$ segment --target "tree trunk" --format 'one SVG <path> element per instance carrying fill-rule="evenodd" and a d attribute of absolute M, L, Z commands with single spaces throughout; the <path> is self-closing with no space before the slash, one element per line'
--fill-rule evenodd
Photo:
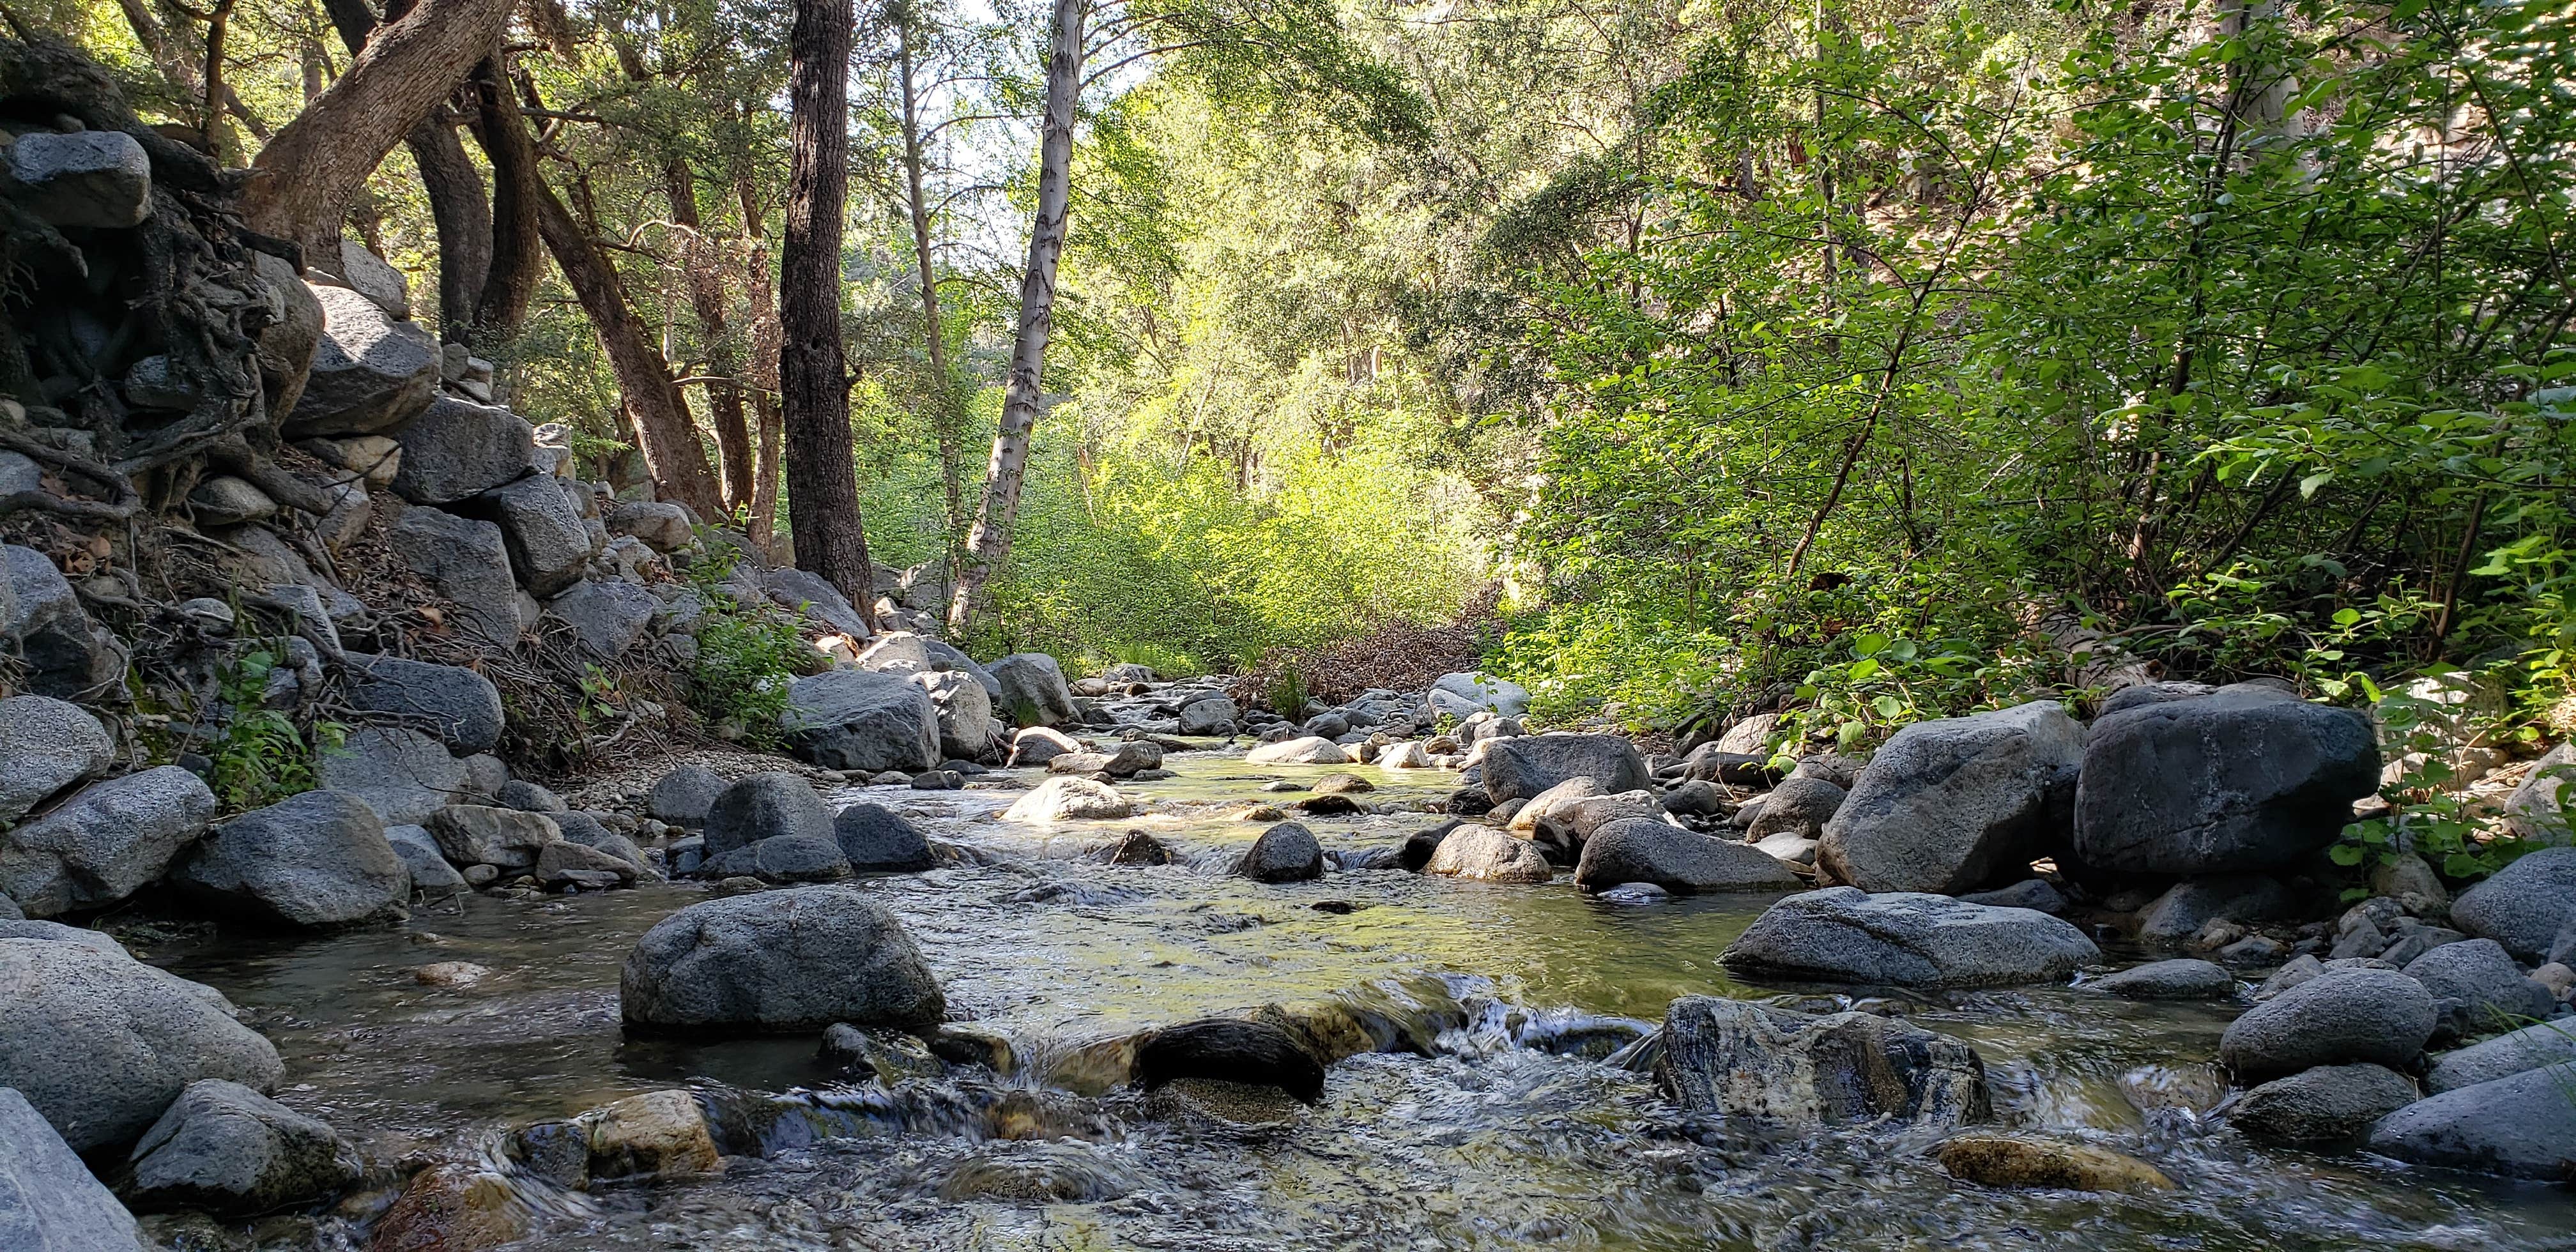
<path fill-rule="evenodd" d="M 407 132 L 404 140 L 420 173 L 439 242 L 439 320 L 443 339 L 460 340 L 475 320 L 480 296 L 492 259 L 491 211 L 481 176 L 466 153 L 452 125 L 435 116 L 436 105 Z M 330 19 L 351 54 L 361 53 L 377 25 L 376 15 L 360 0 L 325 0 Z M 338 259 L 324 258 L 336 268 Z"/>
<path fill-rule="evenodd" d="M 649 331 L 630 310 L 621 279 L 605 255 L 543 181 L 534 184 L 540 231 L 546 244 L 593 325 L 634 421 L 638 444 L 661 499 L 686 504 L 703 518 L 721 517 L 721 503 L 687 407 Z"/>
<path fill-rule="evenodd" d="M 992 450 L 983 498 L 967 544 L 967 562 L 956 578 L 948 613 L 950 639 L 964 641 L 971 626 L 974 602 L 995 571 L 1007 561 L 1033 426 L 1040 408 L 1044 351 L 1050 334 L 1057 265 L 1064 242 L 1069 206 L 1069 173 L 1076 105 L 1081 87 L 1086 0 L 1055 0 L 1052 49 L 1048 71 L 1037 208 L 1023 280 L 1018 324 L 1004 406 Z"/>
<path fill-rule="evenodd" d="M 689 296 L 708 358 L 703 368 L 711 380 L 706 388 L 717 441 L 725 502 L 728 511 L 748 508 L 754 490 L 751 440 L 740 379 L 739 354 L 728 344 L 729 320 L 718 250 L 708 244 L 696 203 L 694 182 L 686 165 L 675 159 L 665 162 L 663 179 L 674 222 L 685 231 L 685 267 Z"/>
<path fill-rule="evenodd" d="M 477 140 L 493 170 L 489 268 L 478 291 L 474 316 L 466 342 L 487 354 L 515 335 L 525 322 L 542 273 L 539 195 L 541 188 L 538 151 L 526 125 L 508 61 L 498 54 L 479 63 L 473 78 Z"/>
<path fill-rule="evenodd" d="M 924 192 L 922 127 L 911 38 L 915 13 L 907 9 L 897 26 L 902 115 L 901 120 L 909 202 L 909 215 L 915 243 L 921 293 L 926 354 L 932 378 L 932 417 L 938 442 L 946 504 L 943 552 L 952 580 L 959 564 L 961 532 L 965 526 L 958 404 L 945 353 L 942 311 L 939 297 L 929 209 Z"/>
<path fill-rule="evenodd" d="M 750 350 L 744 362 L 743 380 L 749 389 L 757 430 L 748 536 L 764 555 L 770 552 L 775 517 L 783 430 L 776 399 L 781 338 L 767 259 L 763 208 L 752 169 L 747 162 L 737 168 L 735 185 L 747 247 L 744 260 L 748 297 Z"/>
<path fill-rule="evenodd" d="M 863 619 L 873 625 L 872 572 L 857 502 L 840 309 L 842 224 L 847 182 L 847 68 L 853 25 L 852 0 L 797 0 L 790 48 L 791 168 L 780 280 L 781 355 L 779 368 L 790 513 L 798 566 L 830 581 L 850 598 Z"/>
<path fill-rule="evenodd" d="M 512 0 L 424 0 L 403 17 L 375 31 L 356 54 L 347 73 L 272 138 L 253 161 L 253 174 L 242 200 L 242 217 L 253 229 L 313 248 L 338 237 L 340 220 L 365 181 L 394 145 L 410 132 L 497 43 Z"/>

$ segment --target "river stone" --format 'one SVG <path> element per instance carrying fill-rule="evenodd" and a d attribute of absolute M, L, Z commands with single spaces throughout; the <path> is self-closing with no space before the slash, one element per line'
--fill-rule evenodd
<path fill-rule="evenodd" d="M 2057 888 L 2046 880 L 2030 878 L 2008 886 L 1987 891 L 1962 894 L 1959 898 L 1972 903 L 2032 909 L 2054 915 L 2061 914 L 2068 908 L 2069 902 Z"/>
<path fill-rule="evenodd" d="M 723 1164 L 698 1095 L 688 1090 L 664 1090 L 634 1096 L 583 1112 L 574 1121 L 587 1150 L 586 1174 L 599 1180 L 638 1177 L 668 1178 L 716 1172 Z"/>
<path fill-rule="evenodd" d="M 218 806 L 214 795 L 195 774 L 176 766 L 162 766 L 91 785 L 41 818 L 0 834 L 0 888 L 27 917 L 41 918 L 105 908 L 118 903 L 161 876 L 182 851 L 202 834 Z"/>
<path fill-rule="evenodd" d="M 326 1123 L 291 1110 L 237 1082 L 208 1078 L 188 1085 L 134 1147 L 128 1159 L 133 1173 L 125 1194 L 144 1210 L 201 1209 L 220 1213 L 253 1214 L 333 1195 L 357 1179 L 357 1158 Z"/>
<path fill-rule="evenodd" d="M 807 622 L 828 632 L 842 634 L 854 640 L 867 640 L 873 633 L 844 594 L 826 579 L 803 569 L 787 568 L 767 571 L 759 575 L 762 589 L 772 603 L 802 616 Z"/>
<path fill-rule="evenodd" d="M 1185 704 L 1178 714 L 1178 734 L 1193 736 L 1232 736 L 1239 729 L 1241 709 L 1232 698 L 1221 695 L 1208 695 Z"/>
<path fill-rule="evenodd" d="M 539 848 L 531 872 L 545 887 L 558 888 L 569 886 L 598 887 L 612 882 L 617 885 L 630 885 L 639 877 L 638 865 L 608 848 L 577 843 L 567 839 L 545 844 Z"/>
<path fill-rule="evenodd" d="M 0 1086 L 0 1246 L 16 1252 L 145 1252 L 132 1216 L 98 1180 L 41 1114 L 18 1091 Z"/>
<path fill-rule="evenodd" d="M 2144 1192 L 2170 1190 L 2175 1186 L 2169 1177 L 2147 1163 L 2091 1145 L 2008 1136 L 1979 1134 L 1954 1137 L 1935 1148 L 1934 1156 L 1953 1177 L 1989 1186 L 2023 1187 L 2102 1192 Z"/>
<path fill-rule="evenodd" d="M 2039 701 L 2004 710 L 1911 724 L 1899 730 L 1871 759 L 1821 835 L 1818 863 L 1838 880 L 1872 891 L 1964 892 L 2006 875 L 2025 875 L 2030 860 L 2064 837 L 2079 770 L 2084 764 L 2085 731 L 2053 701 Z"/>
<path fill-rule="evenodd" d="M 558 816 L 568 812 L 568 805 L 560 796 L 544 786 L 525 780 L 513 779 L 494 789 L 492 799 L 497 806 Z"/>
<path fill-rule="evenodd" d="M 1071 737 L 1049 727 L 1028 727 L 1018 731 L 1012 736 L 1007 768 L 1018 768 L 1048 764 L 1057 756 L 1082 750 L 1082 745 Z"/>
<path fill-rule="evenodd" d="M 2547 958 L 2558 935 L 2576 923 L 2576 847 L 2559 847 L 2530 852 L 2460 895 L 2451 909 L 2451 922 L 2469 935 L 2495 940 L 2520 960 L 2537 962 Z"/>
<path fill-rule="evenodd" d="M 364 727 L 349 732 L 339 750 L 322 752 L 316 764 L 317 780 L 322 787 L 352 793 L 366 801 L 387 825 L 420 824 L 463 793 L 467 784 L 464 764 L 451 755 L 439 739 L 419 731 L 392 727 Z"/>
<path fill-rule="evenodd" d="M 1991 1102 L 1982 1062 L 1970 1045 L 1899 1020 L 1855 1011 L 1816 1016 L 1751 1002 L 1708 996 L 1684 996 L 1670 1003 L 1664 1023 L 1662 1052 L 1653 1072 L 1658 1086 L 1676 1105 L 1693 1112 L 1762 1118 L 1801 1128 L 1885 1117 L 1919 1126 L 1952 1126 L 1991 1119 Z"/>
<path fill-rule="evenodd" d="M 1320 1103 L 1326 1078 L 1322 1064 L 1287 1029 L 1269 1022 L 1232 1018 L 1208 1018 L 1147 1032 L 1136 1044 L 1134 1068 L 1137 1084 L 1151 1091 L 1176 1080 L 1200 1079 L 1276 1088 L 1307 1104 Z"/>
<path fill-rule="evenodd" d="M 1459 716 L 1468 716 L 1477 711 L 1489 710 L 1503 717 L 1519 717 L 1527 712 L 1531 694 L 1518 684 L 1479 673 L 1453 671 L 1434 680 L 1429 690 L 1447 694 L 1467 708 Z"/>
<path fill-rule="evenodd" d="M 2233 998 L 2238 986 L 2234 973 L 2211 961 L 2195 959 L 2174 959 L 2148 963 L 2113 973 L 2088 984 L 2091 988 L 2118 997 L 2137 1000 L 2219 1000 Z"/>
<path fill-rule="evenodd" d="M 1031 790 L 1003 813 L 1005 820 L 1045 823 L 1061 820 L 1126 818 L 1134 812 L 1133 802 L 1109 785 L 1086 777 L 1059 776 L 1050 778 Z"/>
<path fill-rule="evenodd" d="M 411 890 L 433 896 L 451 895 L 468 889 L 466 881 L 456 868 L 446 860 L 433 835 L 424 827 L 417 825 L 399 825 L 385 828 L 386 841 L 407 870 Z"/>
<path fill-rule="evenodd" d="M 2351 819 L 2351 802 L 2377 791 L 2381 758 L 2371 720 L 2359 712 L 2306 702 L 2272 687 L 2239 683 L 2204 697 L 2144 704 L 2097 720 L 2087 738 L 2076 802 L 2075 857 L 2087 866 L 2124 872 L 2195 875 L 2260 871 L 2291 864 L 2328 846 Z"/>
<path fill-rule="evenodd" d="M 490 806 L 458 805 L 438 809 L 423 824 L 437 841 L 442 852 L 451 863 L 459 866 L 490 865 L 509 870 L 531 869 L 544 846 L 561 840 L 560 828 L 549 816 Z"/>
<path fill-rule="evenodd" d="M 752 877 L 771 884 L 832 882 L 850 877 L 851 867 L 835 841 L 827 835 L 786 834 L 769 837 L 709 859 L 702 872 L 705 877 L 719 878 Z"/>
<path fill-rule="evenodd" d="M 1248 751 L 1244 759 L 1247 764 L 1310 764 L 1331 765 L 1351 763 L 1352 758 L 1342 747 L 1321 736 L 1308 735 L 1259 746 Z"/>
<path fill-rule="evenodd" d="M 514 647 L 522 631 L 515 587 L 505 540 L 498 526 L 431 508 L 406 509 L 389 531 L 390 546 L 402 556 L 410 569 L 454 605 L 456 627 L 493 649 Z"/>
<path fill-rule="evenodd" d="M 2414 1163 L 2540 1180 L 2562 1181 L 2576 1172 L 2576 1070 L 2576 1064 L 2556 1064 L 2446 1091 L 2391 1113 L 2374 1128 L 2368 1145 L 2373 1152 Z"/>
<path fill-rule="evenodd" d="M 1253 843 L 1234 868 L 1234 874 L 1266 883 L 1281 883 L 1321 879 L 1324 868 L 1320 844 L 1306 827 L 1294 822 L 1283 822 L 1269 828 Z"/>
<path fill-rule="evenodd" d="M 621 982 L 622 1014 L 629 1027 L 760 1032 L 811 1032 L 841 1021 L 862 1026 L 928 1026 L 945 1014 L 945 1000 L 916 947 L 894 916 L 857 889 L 843 886 L 809 886 L 709 901 L 684 908 L 649 929 L 625 961 Z"/>
<path fill-rule="evenodd" d="M 586 566 L 599 549 L 566 485 L 550 476 L 525 477 L 492 489 L 457 505 L 458 512 L 489 519 L 501 528 L 516 579 L 531 593 L 548 597 L 579 581 Z"/>
<path fill-rule="evenodd" d="M 306 285 L 322 313 L 322 330 L 299 396 L 282 429 L 287 438 L 390 432 L 412 421 L 431 405 L 439 371 L 439 348 L 429 333 L 415 323 L 394 320 L 361 293 L 343 287 Z"/>
<path fill-rule="evenodd" d="M 941 760 L 938 713 L 929 692 L 900 675 L 845 668 L 797 679 L 789 686 L 788 707 L 781 720 L 790 746 L 798 757 L 825 768 L 868 773 L 899 771 L 910 774 L 935 768 Z"/>
<path fill-rule="evenodd" d="M 2151 943 L 2180 943 L 2198 936 L 2211 922 L 2221 920 L 2249 923 L 2280 919 L 2294 911 L 2289 895 L 2277 880 L 2265 875 L 2238 875 L 2185 881 L 2170 888 L 2140 914 L 2140 938 Z"/>
<path fill-rule="evenodd" d="M 1464 826 L 1451 829 L 1431 843 L 1432 851 L 1417 868 L 1422 873 L 1498 882 L 1544 883 L 1554 878 L 1553 868 L 1535 844 L 1502 831 L 1480 826 Z M 1410 839 L 1403 859 L 1410 861 L 1414 851 Z"/>
<path fill-rule="evenodd" d="M 343 792 L 315 789 L 219 825 L 197 842 L 169 875 L 180 891 L 224 912 L 266 924 L 306 928 L 325 928 L 405 920 L 411 876 L 388 841 L 381 820 L 362 798 Z"/>
<path fill-rule="evenodd" d="M 931 869 L 936 862 L 925 834 L 907 818 L 886 807 L 871 803 L 856 803 L 843 808 L 832 820 L 833 835 L 852 869 L 862 872 L 914 872 Z"/>
<path fill-rule="evenodd" d="M 923 672 L 906 676 L 929 694 L 936 714 L 939 750 L 944 758 L 980 761 L 997 753 L 1003 729 L 993 715 L 990 698 L 984 688 L 968 675 L 951 672 Z"/>
<path fill-rule="evenodd" d="M 2367 1062 L 2399 1069 L 2410 1067 L 2434 1029 L 2437 1017 L 2434 1000 L 2421 984 L 2399 972 L 2373 969 L 2346 969 L 2326 972 L 2248 1010 L 2228 1027 L 2221 1040 L 2220 1061 L 2244 1079 L 2261 1080 L 2321 1065 Z"/>
<path fill-rule="evenodd" d="M 1600 828 L 1585 843 L 1574 874 L 1577 885 L 1597 890 L 1628 883 L 1647 882 L 1675 891 L 1698 892 L 1795 890 L 1804 884 L 1782 861 L 1751 845 L 1700 834 L 1651 818 L 1618 819 Z"/>
<path fill-rule="evenodd" d="M 2436 1095 L 2549 1065 L 2576 1061 L 2576 1029 L 2563 1022 L 2542 1021 L 2436 1057 L 2426 1077 L 2426 1089 Z"/>
<path fill-rule="evenodd" d="M 2435 1043 L 2510 1028 L 2528 1021 L 2548 1018 L 2556 1008 L 2557 996 L 2525 975 L 2501 946 L 2490 939 L 2474 939 L 2437 946 L 2404 966 L 2403 973 L 2421 983 L 2434 998 L 2442 1018 L 2434 1034 Z"/>
<path fill-rule="evenodd" d="M 2508 828 L 2521 839 L 2564 846 L 2571 841 L 2570 820 L 2561 796 L 2576 796 L 2568 787 L 2576 786 L 2576 739 L 2562 742 L 2534 762 L 2526 776 L 2507 799 L 2502 813 Z"/>
<path fill-rule="evenodd" d="M 2414 1081 L 2381 1065 L 2361 1064 L 2323 1065 L 2253 1087 L 2234 1107 L 2228 1122 L 2244 1133 L 2260 1139 L 2295 1144 L 2336 1144 L 2360 1138 L 2382 1117 L 2418 1100 Z"/>
<path fill-rule="evenodd" d="M 1979 986 L 2062 981 L 2077 969 L 2100 960 L 2100 950 L 2079 929 L 2064 921 L 2036 911 L 1970 904 L 1944 896 L 1919 893 L 1866 894 L 1852 887 L 1837 887 L 1789 897 L 1770 906 L 1721 956 L 1722 964 L 1739 975 L 1785 980 L 1937 987 Z"/>
<path fill-rule="evenodd" d="M 187 1084 L 203 1078 L 226 1078 L 257 1089 L 273 1089 L 283 1069 L 270 1042 L 235 1020 L 234 1008 L 218 991 L 135 961 L 121 952 L 79 943 L 5 938 L 0 946 L 0 1053 L 0 1085 L 20 1090 L 76 1151 L 88 1152 L 130 1143 L 153 1123 Z"/>
<path fill-rule="evenodd" d="M 1621 735 L 1563 733 L 1494 740 L 1482 759 L 1482 776 L 1488 797 L 1497 805 L 1512 799 L 1533 797 L 1571 778 L 1586 777 L 1599 785 L 1604 795 L 1651 788 L 1652 780 L 1634 746 Z"/>
<path fill-rule="evenodd" d="M 345 695 L 351 706 L 359 710 L 400 716 L 406 726 L 434 734 L 455 753 L 486 753 L 498 745 L 505 724 L 500 692 L 488 678 L 470 669 L 385 656 L 350 654 L 344 674 Z"/>
<path fill-rule="evenodd" d="M 442 396 L 393 436 L 402 452 L 391 486 L 397 495 L 414 504 L 453 505 L 528 475 L 534 447 L 532 426 L 510 410 Z"/>
<path fill-rule="evenodd" d="M 672 769 L 655 782 L 649 793 L 648 809 L 655 818 L 670 824 L 694 829 L 702 825 L 715 800 L 729 785 L 722 776 L 700 765 L 688 764 Z"/>
<path fill-rule="evenodd" d="M 1848 799 L 1845 789 L 1828 781 L 1812 778 L 1792 777 L 1783 780 L 1763 797 L 1763 803 L 1757 815 L 1746 827 L 1747 837 L 1756 841 L 1781 834 L 1820 840 L 1825 827 Z"/>
<path fill-rule="evenodd" d="M 106 769 L 113 759 L 114 745 L 99 721 L 74 704 L 40 695 L 21 695 L 0 700 L 0 760 L 8 763 L 0 772 L 0 825 L 12 823 L 61 790 Z"/>
<path fill-rule="evenodd" d="M 708 807 L 703 823 L 707 857 L 712 861 L 728 853 L 772 837 L 792 834 L 830 840 L 833 835 L 833 814 L 803 777 L 779 771 L 747 776 L 726 787 Z"/>
<path fill-rule="evenodd" d="M 595 657 L 613 659 L 644 638 L 655 616 L 661 611 L 661 601 L 643 587 L 617 579 L 587 579 L 575 582 L 546 604 L 550 613 L 570 624 L 582 648 Z"/>

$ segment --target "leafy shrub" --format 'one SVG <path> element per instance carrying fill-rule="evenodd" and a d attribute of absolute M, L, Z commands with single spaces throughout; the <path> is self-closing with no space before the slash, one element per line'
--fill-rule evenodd
<path fill-rule="evenodd" d="M 287 713 L 265 707 L 269 679 L 279 663 L 284 648 L 262 645 L 239 655 L 218 669 L 218 690 L 225 707 L 220 731 L 206 747 L 211 787 L 226 810 L 236 812 L 259 808 L 318 786 L 316 765 L 320 755 L 341 749 L 347 728 L 336 722 L 319 722 L 306 732 Z"/>
<path fill-rule="evenodd" d="M 756 747 L 773 748 L 780 742 L 780 718 L 788 707 L 788 687 L 814 654 L 791 620 L 766 604 L 743 604 L 726 589 L 735 554 L 720 545 L 707 544 L 709 555 L 690 570 L 690 582 L 705 606 L 697 636 L 697 654 L 690 671 L 689 701 L 700 715 Z"/>

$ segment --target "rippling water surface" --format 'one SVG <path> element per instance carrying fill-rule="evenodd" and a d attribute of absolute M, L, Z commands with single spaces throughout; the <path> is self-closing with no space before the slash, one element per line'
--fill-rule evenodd
<path fill-rule="evenodd" d="M 246 946 L 237 938 L 158 956 L 232 995 L 287 1059 L 286 1103 L 328 1119 L 387 1160 L 417 1149 L 462 1152 L 504 1127 L 683 1082 L 753 1105 L 803 1087 L 765 1157 L 735 1157 L 717 1178 L 598 1191 L 519 1246 L 531 1249 L 1765 1249 L 2576 1249 L 2576 1193 L 2405 1169 L 2369 1157 L 2258 1150 L 2201 1115 L 2224 1093 L 2209 1060 L 2230 1014 L 2209 1007 L 2123 1003 L 2057 987 L 1901 999 L 1913 1021 L 1972 1040 L 1987 1061 L 2004 1124 L 2088 1139 L 2153 1162 L 2180 1186 L 2143 1196 L 1992 1190 L 1955 1184 L 1924 1155 L 1927 1135 L 1875 1127 L 1798 1136 L 1677 1113 L 1641 1077 L 1587 1058 L 1682 994 L 1779 995 L 1727 979 L 1714 958 L 1772 897 L 1703 898 L 1627 907 L 1590 902 L 1570 885 L 1488 886 L 1387 871 L 1330 872 L 1322 882 L 1267 887 L 1220 872 L 1263 826 L 1232 819 L 1266 781 L 1331 773 L 1210 753 L 1174 756 L 1180 777 L 1121 788 L 1153 802 L 1140 819 L 1039 828 L 999 820 L 1013 790 L 848 792 L 904 809 L 934 834 L 992 861 L 863 884 L 903 918 L 943 982 L 953 1013 L 1001 1028 L 1024 1055 L 1060 1056 L 1086 1040 L 1260 1004 L 1339 999 L 1415 1020 L 1430 1055 L 1365 1055 L 1334 1065 L 1323 1106 L 1217 1121 L 1126 1091 L 1095 1098 L 963 1078 L 851 1092 L 815 1063 L 812 1037 L 702 1044 L 624 1039 L 617 1023 L 617 969 L 636 935 L 703 893 L 678 885 L 530 903 L 474 898 L 419 913 L 407 929 Z M 1331 852 L 1387 846 L 1435 818 L 1405 814 L 1307 820 Z M 1162 867 L 1097 866 L 1074 853 L 1126 828 L 1149 830 L 1189 863 Z M 1455 786 L 1447 772 L 1358 769 L 1383 801 L 1428 800 Z M 472 986 L 423 986 L 414 969 L 453 960 L 492 971 Z"/>

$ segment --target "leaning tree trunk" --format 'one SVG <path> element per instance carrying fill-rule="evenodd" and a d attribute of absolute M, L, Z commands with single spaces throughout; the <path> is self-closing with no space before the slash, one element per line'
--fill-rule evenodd
<path fill-rule="evenodd" d="M 1081 86 L 1086 0 L 1055 0 L 1053 44 L 1048 71 L 1038 199 L 1024 275 L 1018 324 L 1004 406 L 990 457 L 984 495 L 967 542 L 967 562 L 956 578 L 948 611 L 949 637 L 963 641 L 971 627 L 975 601 L 996 570 L 1007 561 L 1034 423 L 1040 410 L 1044 352 L 1049 338 L 1058 260 L 1063 247 L 1069 210 L 1069 174 L 1076 104 Z"/>
<path fill-rule="evenodd" d="M 336 238 L 349 204 L 385 155 L 496 45 L 513 0 L 424 0 L 401 18 L 372 32 L 345 74 L 266 144 L 253 162 L 253 175 L 242 200 L 242 217 L 254 230 L 314 249 Z"/>
<path fill-rule="evenodd" d="M 506 56 L 498 54 L 480 63 L 473 76 L 475 135 L 493 170 L 490 265 L 476 299 L 475 314 L 466 342 L 487 355 L 516 334 L 525 322 L 542 273 L 541 178 L 538 149 L 527 127 Z"/>
<path fill-rule="evenodd" d="M 481 176 L 466 153 L 453 125 L 436 116 L 435 105 L 412 126 L 404 140 L 418 169 L 439 243 L 439 321 L 444 339 L 459 339 L 474 320 L 481 290 L 492 261 L 491 209 Z M 350 53 L 361 53 L 378 25 L 376 14 L 361 0 L 326 0 L 325 9 Z M 400 2 L 388 4 L 388 10 L 398 21 L 406 6 Z M 336 256 L 322 259 L 335 268 L 340 262 Z"/>
<path fill-rule="evenodd" d="M 746 414 L 738 352 L 728 343 L 729 323 L 726 292 L 719 268 L 719 250 L 706 239 L 690 171 L 674 158 L 665 163 L 663 178 L 674 221 L 685 233 L 684 263 L 690 300 L 707 348 L 707 398 L 718 449 L 725 504 L 729 512 L 750 507 L 754 477 L 752 438 Z"/>
<path fill-rule="evenodd" d="M 840 309 L 842 224 L 847 182 L 847 70 L 853 23 L 852 0 L 798 0 L 791 37 L 790 100 L 791 173 L 781 261 L 780 318 L 782 333 L 780 377 L 790 516 L 797 565 L 830 581 L 849 597 L 863 619 L 873 625 L 872 571 L 857 501 Z"/>

